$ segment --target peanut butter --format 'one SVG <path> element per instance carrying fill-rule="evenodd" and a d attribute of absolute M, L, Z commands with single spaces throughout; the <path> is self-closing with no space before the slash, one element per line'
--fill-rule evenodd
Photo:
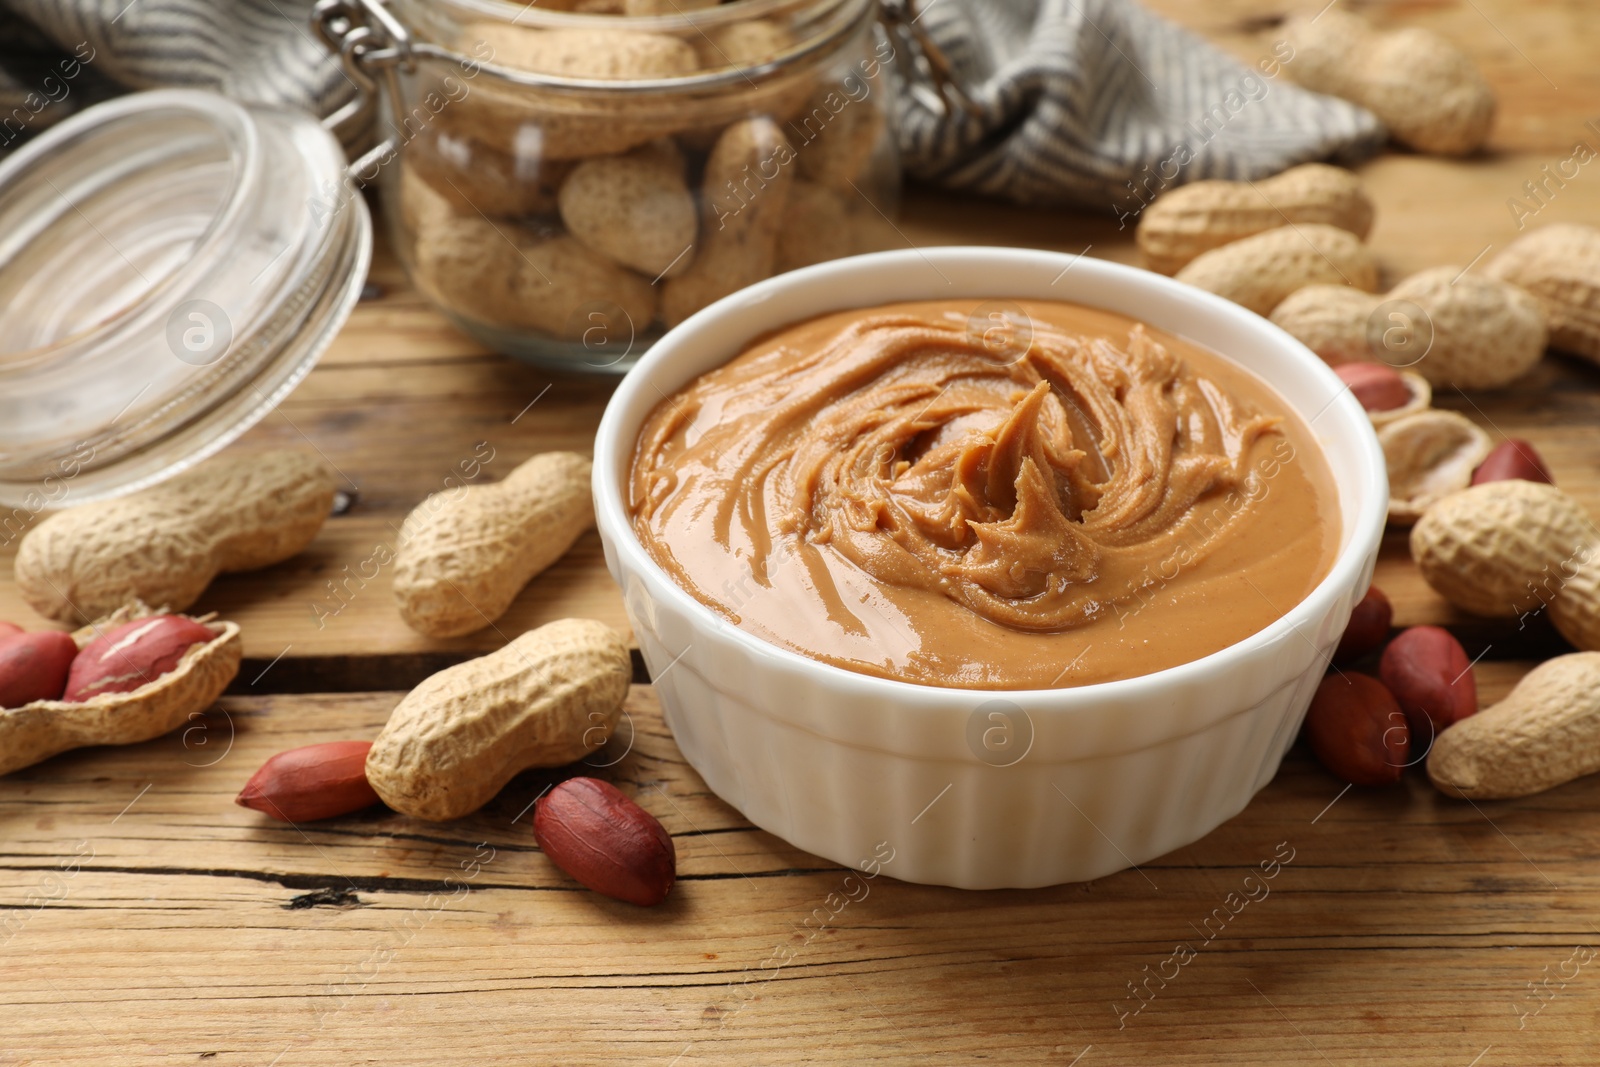
<path fill-rule="evenodd" d="M 786 649 L 863 673 L 930 685 L 991 689 L 1064 687 L 1142 675 L 1203 657 L 1259 631 L 1298 603 L 1329 572 L 1341 531 L 1331 476 L 1307 426 L 1263 382 L 1215 353 L 1112 313 L 1056 302 L 981 304 L 975 300 L 911 303 L 832 314 L 782 330 L 658 404 L 640 432 L 629 486 L 635 529 L 648 552 L 684 589 L 740 627 Z"/>

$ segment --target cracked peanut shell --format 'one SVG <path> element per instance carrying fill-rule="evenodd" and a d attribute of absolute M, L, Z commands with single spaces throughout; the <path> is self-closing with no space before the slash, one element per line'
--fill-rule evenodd
<path fill-rule="evenodd" d="M 238 625 L 203 617 L 196 620 L 216 634 L 211 641 L 191 646 L 172 670 L 131 691 L 104 693 L 82 701 L 41 700 L 16 708 L 0 710 L 0 774 L 10 773 L 71 749 L 95 745 L 126 745 L 153 739 L 184 725 L 216 702 L 238 671 L 243 649 Z M 71 634 L 80 650 L 105 631 L 129 621 L 157 614 L 142 603 L 134 602 Z"/>
<path fill-rule="evenodd" d="M 1405 404 L 1388 410 L 1368 411 L 1367 415 L 1375 430 L 1379 430 L 1390 424 L 1427 410 L 1431 409 L 1432 390 L 1426 379 L 1410 371 L 1401 371 L 1400 376 L 1410 397 Z"/>
<path fill-rule="evenodd" d="M 1473 472 L 1493 448 L 1489 436 L 1469 420 L 1454 412 L 1429 409 L 1384 424 L 1376 433 L 1384 454 L 1390 482 L 1389 522 L 1406 526 L 1418 520 L 1433 503 L 1470 485 Z"/>

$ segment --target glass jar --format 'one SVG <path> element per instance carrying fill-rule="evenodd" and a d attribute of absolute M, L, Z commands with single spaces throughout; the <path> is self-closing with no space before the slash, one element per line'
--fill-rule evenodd
<path fill-rule="evenodd" d="M 348 180 L 340 144 L 314 117 L 296 112 L 237 104 L 208 91 L 162 90 L 125 96 L 97 105 L 45 131 L 0 163 L 0 408 L 0 544 L 10 543 L 38 512 L 136 489 L 170 476 L 221 448 L 267 414 L 305 375 L 347 317 L 364 282 L 372 246 L 366 207 Z"/>
<path fill-rule="evenodd" d="M 463 330 L 498 351 L 551 367 L 621 373 L 660 333 L 714 300 L 775 273 L 886 245 L 899 184 L 888 79 L 895 46 L 877 27 L 875 0 L 745 0 L 707 7 L 706 0 L 566 0 L 538 6 L 487 0 L 323 0 L 316 17 L 320 34 L 344 55 L 347 72 L 384 98 L 377 115 L 387 151 L 374 168 L 393 242 L 415 285 Z"/>

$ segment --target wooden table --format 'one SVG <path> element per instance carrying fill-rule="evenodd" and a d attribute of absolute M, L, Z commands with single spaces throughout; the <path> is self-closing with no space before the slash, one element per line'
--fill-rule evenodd
<path fill-rule="evenodd" d="M 588 447 L 609 389 L 604 382 L 557 378 L 485 353 L 447 327 L 382 255 L 372 273 L 385 295 L 360 307 L 326 359 L 282 407 L 235 448 L 316 447 L 337 465 L 357 498 L 302 557 L 268 571 L 219 580 L 200 603 L 242 623 L 248 661 L 231 694 L 189 729 L 138 747 L 70 753 L 0 782 L 0 1064 L 163 1063 L 288 1064 L 973 1062 L 1025 1063 L 1592 1064 L 1600 968 L 1600 781 L 1581 781 L 1524 801 L 1473 804 L 1444 800 L 1417 774 L 1392 789 L 1346 791 L 1298 748 L 1247 811 L 1201 841 L 1132 872 L 1053 890 L 973 893 L 876 880 L 868 897 L 829 915 L 826 903 L 846 872 L 752 828 L 710 793 L 674 747 L 648 684 L 629 698 L 634 744 L 605 774 L 664 820 L 680 851 L 680 884 L 665 906 L 645 912 L 580 891 L 532 846 L 526 807 L 553 775 L 524 774 L 481 814 L 451 825 L 427 825 L 381 810 L 293 830 L 233 806 L 231 796 L 268 754 L 303 743 L 373 735 L 402 691 L 433 670 L 502 642 L 494 630 L 447 642 L 425 641 L 399 624 L 386 579 L 360 576 L 407 511 L 488 441 L 490 480 L 537 450 Z M 1391 280 L 1427 265 L 1468 262 L 1516 234 L 1506 201 L 1580 139 L 1597 144 L 1600 15 L 1584 0 L 1362 4 L 1381 19 L 1435 26 L 1469 47 L 1501 93 L 1502 114 L 1490 154 L 1461 164 L 1391 153 L 1361 168 L 1381 211 L 1372 240 Z M 1499 395 L 1441 397 L 1495 434 L 1532 437 L 1563 484 L 1600 515 L 1600 371 L 1552 356 L 1526 381 Z M 1023 243 L 1132 261 L 1130 234 L 1101 216 L 1028 210 L 913 190 L 899 226 L 907 243 Z M 1389 537 L 1378 576 L 1404 623 L 1443 622 L 1469 644 L 1484 701 L 1498 700 L 1533 661 L 1565 647 L 1542 621 L 1524 630 L 1457 615 L 1417 579 L 1398 535 Z M 627 626 L 592 535 L 525 591 L 499 628 L 508 634 L 552 618 L 580 614 Z M 1251 60 L 1272 44 L 1277 6 L 1263 0 L 1154 4 Z M 1600 220 L 1600 170 L 1587 169 L 1536 220 Z M 1274 857 L 1284 862 L 1266 897 L 1239 908 L 1244 877 Z M 0 616 L 37 624 L 18 599 L 0 558 Z M 1129 985 L 1173 970 L 1179 942 L 1195 954 L 1138 1000 Z M 779 970 L 762 964 L 786 946 L 794 958 Z"/>

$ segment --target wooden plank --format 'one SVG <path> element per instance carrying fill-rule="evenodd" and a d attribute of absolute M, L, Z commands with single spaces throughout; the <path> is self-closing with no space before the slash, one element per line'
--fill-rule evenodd
<path fill-rule="evenodd" d="M 319 447 L 350 477 L 357 499 L 301 558 L 259 574 L 222 578 L 200 604 L 242 621 L 249 661 L 233 695 L 183 730 L 144 745 L 69 753 L 0 782 L 0 1065 L 110 1063 L 320 1064 L 561 1063 L 1051 1063 L 1536 1065 L 1591 1062 L 1600 902 L 1600 777 L 1517 801 L 1469 804 L 1438 796 L 1416 770 L 1395 788 L 1346 791 L 1299 747 L 1249 808 L 1199 843 L 1093 884 L 976 894 L 873 879 L 865 896 L 840 906 L 847 872 L 757 830 L 710 794 L 673 744 L 649 687 L 633 690 L 627 730 L 593 767 L 662 818 L 679 849 L 681 882 L 666 906 L 645 912 L 576 889 L 531 844 L 526 805 L 564 771 L 523 774 L 482 812 L 449 825 L 422 824 L 380 809 L 296 830 L 233 806 L 230 798 L 268 754 L 312 741 L 373 736 L 400 693 L 283 694 L 304 687 L 404 689 L 432 669 L 503 642 L 495 630 L 448 642 L 424 641 L 398 623 L 383 576 L 349 581 L 414 505 L 487 440 L 495 451 L 484 481 L 544 448 L 586 449 L 610 384 L 556 377 L 491 356 L 432 312 L 381 250 L 372 275 L 384 295 L 361 306 L 319 367 L 278 413 L 234 447 Z M 1591 45 L 1600 18 L 1584 0 L 1398 0 L 1360 5 L 1378 20 L 1431 25 L 1463 43 L 1503 94 L 1491 154 L 1462 164 L 1389 154 L 1362 168 L 1381 210 L 1372 241 L 1390 280 L 1435 263 L 1465 262 L 1516 233 L 1505 199 L 1564 150 L 1600 94 Z M 1600 515 L 1600 376 L 1555 356 L 1528 380 L 1501 394 L 1440 397 L 1496 435 L 1534 439 L 1564 486 Z M 1104 215 L 1025 209 L 913 189 L 899 225 L 904 242 L 1038 245 L 1133 262 L 1132 233 Z M 1443 622 L 1486 658 L 1473 667 L 1485 704 L 1501 698 L 1534 660 L 1563 647 L 1546 624 L 1477 620 L 1457 614 L 1423 585 L 1391 532 L 1377 573 L 1403 623 Z M 569 613 L 625 624 L 593 535 L 523 594 L 499 628 L 505 634 Z M 1270 39 L 1282 6 L 1260 0 L 1150 1 L 1249 59 Z M 1586 169 L 1535 220 L 1600 218 L 1600 186 Z M 9 581 L 11 547 L 0 549 L 0 617 L 35 623 Z M 1292 849 L 1261 898 L 1239 906 L 1246 879 Z"/>
<path fill-rule="evenodd" d="M 1592 966 L 1533 1000 L 1527 991 L 1597 937 L 1600 780 L 1579 782 L 1528 800 L 1470 805 L 1437 796 L 1416 771 L 1395 788 L 1346 792 L 1297 748 L 1278 777 L 1242 814 L 1203 840 L 1143 867 L 1084 885 L 979 894 L 872 879 L 843 906 L 846 870 L 781 844 L 711 796 L 671 743 L 650 690 L 637 689 L 628 703 L 636 740 L 615 766 L 591 771 L 614 780 L 662 819 L 679 848 L 681 880 L 666 906 L 648 912 L 579 891 L 535 850 L 525 806 L 556 774 L 524 774 L 482 813 L 447 825 L 424 824 L 381 810 L 293 829 L 232 805 L 230 797 L 267 754 L 292 745 L 373 734 L 399 694 L 227 699 L 193 728 L 141 746 L 71 753 L 0 781 L 0 1063 L 78 1063 L 90 1049 L 117 1062 L 435 1063 L 504 1058 L 566 1063 L 815 1063 L 821 1045 L 837 1060 L 882 1062 L 1265 1063 L 1343 1061 L 1464 1065 L 1492 1045 L 1495 1063 L 1586 1062 Z M 1500 696 L 1526 665 L 1479 665 L 1485 697 Z M 1241 906 L 1247 875 L 1291 855 L 1257 899 Z M 1179 942 L 1194 952 L 1181 966 L 1168 961 Z M 1139 997 L 1128 988 L 1162 972 Z"/>

